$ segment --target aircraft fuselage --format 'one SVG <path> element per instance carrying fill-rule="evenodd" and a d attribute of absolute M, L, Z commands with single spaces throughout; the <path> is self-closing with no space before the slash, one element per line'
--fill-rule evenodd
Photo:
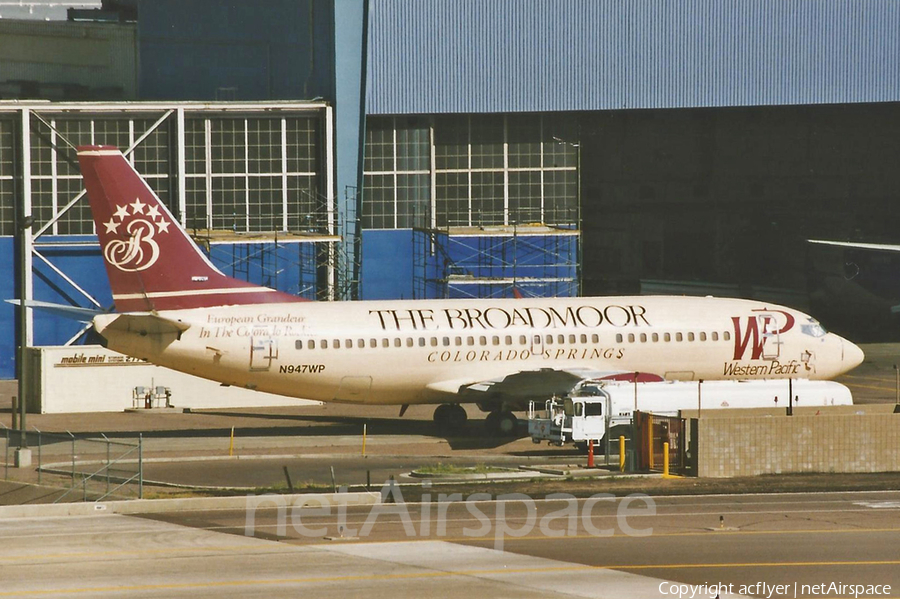
<path fill-rule="evenodd" d="M 326 302 L 303 302 L 160 311 L 159 317 L 181 323 L 186 330 L 161 333 L 110 325 L 119 315 L 98 316 L 94 323 L 110 348 L 170 368 L 228 384 L 305 399 L 378 404 L 405 404 L 459 401 L 451 396 L 464 386 L 521 372 L 544 369 L 609 373 L 645 373 L 669 380 L 830 379 L 860 364 L 863 352 L 844 338 L 823 331 L 811 317 L 796 310 L 750 300 L 659 296 L 579 298 Z"/>

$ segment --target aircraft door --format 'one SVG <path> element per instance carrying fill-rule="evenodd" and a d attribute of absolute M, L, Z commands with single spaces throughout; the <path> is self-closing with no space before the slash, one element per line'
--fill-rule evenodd
<path fill-rule="evenodd" d="M 543 336 L 538 333 L 532 333 L 531 338 L 531 344 L 530 342 L 532 356 L 542 356 L 544 347 Z"/>
<path fill-rule="evenodd" d="M 250 363 L 249 367 L 251 371 L 269 371 L 272 365 L 272 361 L 278 359 L 278 354 L 277 339 L 270 337 L 251 337 L 251 344 Z"/>
<path fill-rule="evenodd" d="M 762 358 L 768 360 L 779 359 L 782 342 L 780 338 L 780 326 L 776 320 L 775 316 L 771 314 L 761 314 L 757 316 L 758 324 L 758 328 L 761 332 L 762 344 Z"/>

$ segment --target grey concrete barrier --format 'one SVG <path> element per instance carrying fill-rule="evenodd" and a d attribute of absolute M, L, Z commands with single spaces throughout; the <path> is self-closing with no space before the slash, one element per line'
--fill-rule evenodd
<path fill-rule="evenodd" d="M 18 505 L 12 506 L 0 506 L 0 519 L 14 518 L 76 516 L 104 514 L 134 514 L 233 509 L 245 509 L 248 504 L 248 497 L 256 496 L 239 495 L 241 496 L 133 500 L 98 502 Z M 344 493 L 317 493 L 274 495 L 281 503 L 299 508 L 308 503 L 312 503 L 317 507 L 325 505 L 373 505 L 381 503 L 381 492 L 346 492 Z"/>

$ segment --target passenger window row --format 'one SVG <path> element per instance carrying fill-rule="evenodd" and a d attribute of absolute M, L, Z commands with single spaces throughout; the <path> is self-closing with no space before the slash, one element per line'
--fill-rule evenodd
<path fill-rule="evenodd" d="M 626 335 L 620 333 L 616 335 L 616 342 L 620 344 L 626 341 L 629 343 L 641 342 L 639 343 L 654 342 L 691 342 L 698 341 L 702 342 L 711 341 L 730 341 L 731 337 L 730 332 L 726 331 L 720 334 L 717 330 L 709 333 L 705 332 L 697 332 L 653 333 L 640 333 L 638 334 L 630 333 Z"/>
<path fill-rule="evenodd" d="M 498 336 L 489 336 L 419 337 L 368 339 L 321 339 L 295 340 L 295 349 L 338 349 L 390 347 L 445 347 L 456 346 L 460 347 L 477 346 L 499 346 L 528 345 L 530 338 L 526 335 L 514 335 Z M 533 343 L 537 344 L 552 345 L 599 343 L 599 334 L 569 334 L 547 335 L 534 335 Z"/>

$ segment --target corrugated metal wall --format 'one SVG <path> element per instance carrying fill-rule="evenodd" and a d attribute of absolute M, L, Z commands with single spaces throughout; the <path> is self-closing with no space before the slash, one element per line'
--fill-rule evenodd
<path fill-rule="evenodd" d="M 371 0 L 367 108 L 368 114 L 408 114 L 585 110 L 875 102 L 900 100 L 900 1 L 881 0 L 516 0 Z"/>

